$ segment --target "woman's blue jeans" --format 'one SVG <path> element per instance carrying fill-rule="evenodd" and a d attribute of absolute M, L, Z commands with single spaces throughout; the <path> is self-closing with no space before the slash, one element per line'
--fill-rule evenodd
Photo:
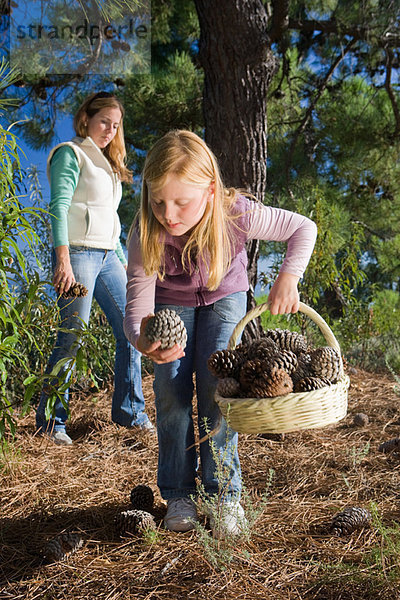
<path fill-rule="evenodd" d="M 122 426 L 129 427 L 145 424 L 149 419 L 144 411 L 144 399 L 142 389 L 140 353 L 127 341 L 122 328 L 126 302 L 126 271 L 114 251 L 82 247 L 70 247 L 71 266 L 76 280 L 86 286 L 88 290 L 87 296 L 73 299 L 59 299 L 61 327 L 69 329 L 81 329 L 84 323 L 88 324 L 93 298 L 95 298 L 105 314 L 112 328 L 116 341 L 114 388 L 112 403 L 112 421 Z M 42 392 L 36 415 L 36 425 L 42 430 L 65 431 L 67 413 L 60 399 L 55 402 L 55 418 L 46 423 L 45 409 L 48 398 L 45 386 Z M 50 373 L 55 364 L 61 359 L 75 356 L 77 349 L 75 334 L 59 331 L 54 349 L 48 362 L 47 372 Z M 70 370 L 67 364 L 61 373 L 66 381 L 71 376 Z M 64 402 L 68 404 L 68 389 L 64 395 Z M 55 264 L 55 255 L 53 251 L 53 269 Z"/>
<path fill-rule="evenodd" d="M 155 375 L 154 386 L 157 415 L 157 429 L 159 446 L 158 483 L 162 497 L 167 500 L 172 498 L 187 497 L 196 494 L 197 454 L 195 448 L 186 449 L 195 442 L 192 403 L 194 388 L 193 375 L 195 371 L 199 431 L 201 437 L 214 428 L 222 417 L 221 429 L 212 438 L 213 450 L 208 439 L 200 445 L 201 475 L 202 483 L 207 494 L 213 495 L 222 493 L 221 486 L 225 487 L 223 494 L 226 499 L 240 498 L 241 482 L 240 464 L 237 449 L 238 434 L 227 426 L 214 399 L 217 381 L 208 369 L 207 360 L 213 352 L 226 348 L 233 330 L 246 311 L 246 292 L 237 292 L 222 299 L 209 306 L 191 307 L 168 305 L 157 305 L 156 310 L 163 308 L 172 308 L 181 316 L 187 330 L 188 339 L 184 357 L 171 363 L 155 365 Z M 221 468 L 225 470 L 224 481 L 218 481 L 217 472 L 216 455 Z M 207 422 L 206 428 L 204 418 Z"/>

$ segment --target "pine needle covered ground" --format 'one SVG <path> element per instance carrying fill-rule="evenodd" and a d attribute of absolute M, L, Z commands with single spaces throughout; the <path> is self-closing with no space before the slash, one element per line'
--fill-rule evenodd
<path fill-rule="evenodd" d="M 206 548 L 196 532 L 181 534 L 165 531 L 160 524 L 166 507 L 156 488 L 157 444 L 155 435 L 118 428 L 110 422 L 110 391 L 105 391 L 86 399 L 74 398 L 71 403 L 73 420 L 68 431 L 75 442 L 72 447 L 58 447 L 34 434 L 34 412 L 20 419 L 16 438 L 0 456 L 1 475 L 0 554 L 0 599 L 137 600 L 228 600 L 276 599 L 355 600 L 400 598 L 400 455 L 378 452 L 379 443 L 398 436 L 400 427 L 399 396 L 395 381 L 388 377 L 352 369 L 348 417 L 338 425 L 320 430 L 286 434 L 283 441 L 270 441 L 256 435 L 239 435 L 244 484 L 256 509 L 268 486 L 268 500 L 253 528 L 251 539 L 226 547 Z M 113 525 L 115 514 L 130 508 L 130 490 L 137 484 L 149 484 L 155 491 L 157 531 L 144 537 L 118 538 Z M 374 521 L 371 527 L 344 537 L 335 537 L 328 530 L 333 515 L 347 506 L 360 506 L 373 511 Z M 47 542 L 63 532 L 79 533 L 84 545 L 64 561 L 46 565 L 41 560 L 41 553 Z M 146 376 L 144 386 L 149 415 L 154 419 L 151 376 Z M 353 416 L 360 412 L 368 414 L 369 423 L 361 428 L 353 424 Z"/>

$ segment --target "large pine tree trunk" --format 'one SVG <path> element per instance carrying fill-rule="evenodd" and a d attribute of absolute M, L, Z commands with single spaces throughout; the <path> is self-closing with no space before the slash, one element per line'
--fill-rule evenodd
<path fill-rule="evenodd" d="M 267 90 L 276 68 L 275 59 L 271 51 L 268 35 L 268 16 L 262 0 L 195 0 L 201 30 L 199 56 L 205 75 L 203 104 L 206 140 L 218 158 L 225 184 L 244 189 L 252 193 L 262 202 L 266 191 L 267 131 L 266 108 Z M 250 287 L 248 298 L 248 311 L 255 305 L 253 292 L 257 279 L 258 241 L 248 243 L 248 272 Z M 245 337 L 257 337 L 260 324 L 252 322 L 245 332 Z"/>

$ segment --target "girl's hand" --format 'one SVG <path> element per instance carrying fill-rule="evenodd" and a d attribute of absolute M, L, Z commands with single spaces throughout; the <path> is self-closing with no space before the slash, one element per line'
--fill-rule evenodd
<path fill-rule="evenodd" d="M 177 344 L 170 348 L 166 349 L 161 349 L 160 347 L 161 341 L 154 342 L 150 342 L 145 335 L 145 329 L 147 322 L 152 315 L 149 315 L 141 320 L 140 334 L 136 342 L 137 349 L 145 356 L 149 358 L 158 364 L 161 364 L 171 362 L 183 357 L 185 354 L 181 346 Z"/>
<path fill-rule="evenodd" d="M 279 314 L 294 313 L 299 310 L 299 295 L 297 286 L 299 279 L 299 277 L 289 273 L 283 272 L 278 275 L 278 276 L 272 287 L 268 297 L 269 311 L 270 309 L 271 314 Z"/>
<path fill-rule="evenodd" d="M 71 286 L 75 281 L 75 279 L 70 261 L 68 246 L 60 246 L 55 248 L 56 256 L 57 259 L 52 281 L 56 291 L 60 295 L 64 292 L 68 291 Z"/>

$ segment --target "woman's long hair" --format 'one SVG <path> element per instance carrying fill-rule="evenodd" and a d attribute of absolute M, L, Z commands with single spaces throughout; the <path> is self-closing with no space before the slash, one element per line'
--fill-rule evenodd
<path fill-rule="evenodd" d="M 107 92 L 99 92 L 92 94 L 86 98 L 79 108 L 74 118 L 73 124 L 76 134 L 80 137 L 84 138 L 88 136 L 86 123 L 88 118 L 92 117 L 103 108 L 118 108 L 121 113 L 121 121 L 118 127 L 116 134 L 110 143 L 102 150 L 105 156 L 111 164 L 113 171 L 117 173 L 121 181 L 132 182 L 132 173 L 126 166 L 126 151 L 124 138 L 123 125 L 124 110 L 123 106 L 116 96 Z"/>
<path fill-rule="evenodd" d="M 163 235 L 164 229 L 152 212 L 149 195 L 149 187 L 153 193 L 164 186 L 169 175 L 174 174 L 183 183 L 206 190 L 212 185 L 214 197 L 206 205 L 205 211 L 200 221 L 192 230 L 182 253 L 182 265 L 187 270 L 190 263 L 190 257 L 196 256 L 198 260 L 203 260 L 208 266 L 208 289 L 216 290 L 231 264 L 234 242 L 234 219 L 230 209 L 234 202 L 237 193 L 236 189 L 226 189 L 223 184 L 216 158 L 203 140 L 194 133 L 184 130 L 172 130 L 156 142 L 147 155 L 144 167 L 142 181 L 141 204 L 138 220 L 144 269 L 147 275 L 157 273 L 160 279 L 164 279 L 164 252 Z"/>

